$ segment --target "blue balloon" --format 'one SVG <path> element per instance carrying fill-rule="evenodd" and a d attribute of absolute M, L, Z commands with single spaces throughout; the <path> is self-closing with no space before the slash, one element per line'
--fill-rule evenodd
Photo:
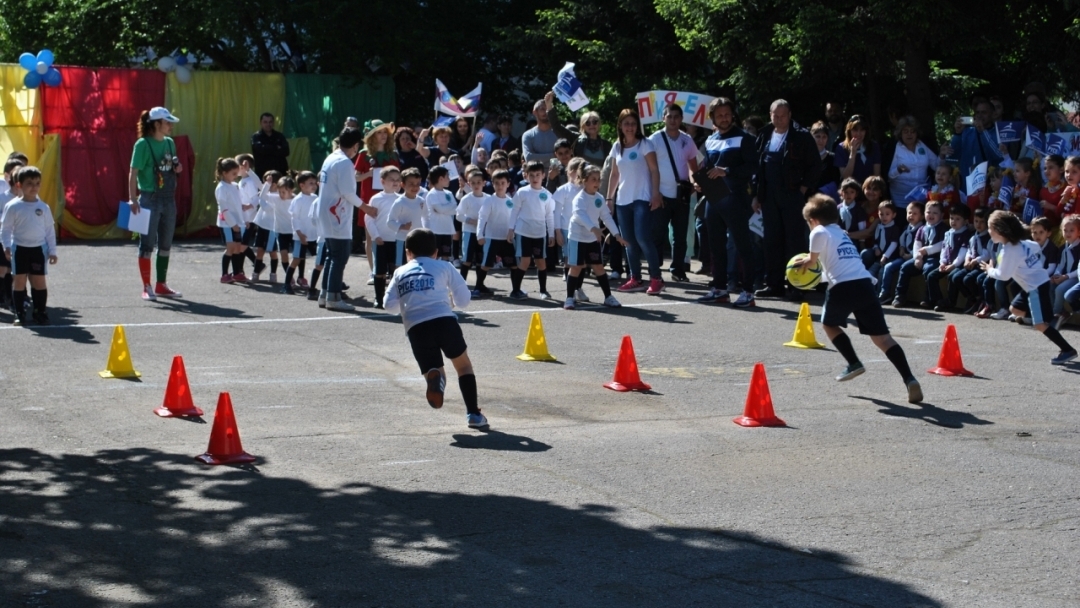
<path fill-rule="evenodd" d="M 51 67 L 53 64 L 55 59 L 52 50 L 44 49 L 38 53 L 37 57 L 37 61 L 42 62 Z"/>
<path fill-rule="evenodd" d="M 42 77 L 36 71 L 32 71 L 27 73 L 24 77 L 24 85 L 29 89 L 34 89 L 38 88 L 42 81 Z"/>
<path fill-rule="evenodd" d="M 178 55 L 175 59 L 176 64 L 179 66 L 183 66 L 187 64 L 188 63 L 188 59 L 186 55 Z"/>
<path fill-rule="evenodd" d="M 51 67 L 45 75 L 44 74 L 43 80 L 45 84 L 52 87 L 56 87 L 60 85 L 62 81 L 61 73 L 55 68 Z"/>
<path fill-rule="evenodd" d="M 20 66 L 24 69 L 28 71 L 34 71 L 36 68 L 37 60 L 36 56 L 30 53 L 24 53 L 20 55 L 19 62 Z"/>

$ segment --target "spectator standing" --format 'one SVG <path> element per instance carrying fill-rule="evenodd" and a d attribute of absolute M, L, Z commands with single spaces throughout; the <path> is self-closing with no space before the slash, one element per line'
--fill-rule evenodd
<path fill-rule="evenodd" d="M 664 203 L 654 216 L 654 238 L 658 246 L 670 247 L 672 254 L 670 269 L 672 279 L 677 282 L 690 281 L 686 274 L 687 233 L 689 227 L 691 187 L 690 174 L 698 169 L 697 148 L 689 135 L 681 130 L 683 119 L 683 109 L 676 104 L 667 104 L 663 111 L 664 128 L 653 134 L 648 138 L 656 154 L 659 177 L 659 189 Z M 669 242 L 668 232 L 669 224 L 673 232 L 673 242 Z M 663 255 L 658 249 L 658 257 Z"/>
<path fill-rule="evenodd" d="M 261 178 L 267 172 L 273 170 L 278 171 L 283 175 L 287 174 L 289 169 L 288 160 L 290 149 L 288 141 L 282 133 L 274 129 L 275 119 L 273 114 L 267 112 L 260 115 L 260 129 L 251 138 L 251 147 L 256 174 Z"/>

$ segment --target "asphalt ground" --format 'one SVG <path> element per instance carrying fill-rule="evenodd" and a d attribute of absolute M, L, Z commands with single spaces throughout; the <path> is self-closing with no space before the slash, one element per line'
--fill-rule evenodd
<path fill-rule="evenodd" d="M 852 337 L 869 371 L 846 384 L 832 380 L 844 363 L 836 351 L 784 348 L 794 329 L 797 305 L 769 299 L 750 311 L 692 303 L 705 283 L 671 284 L 661 297 L 627 294 L 620 310 L 587 307 L 563 312 L 561 302 L 477 300 L 461 318 L 491 432 L 470 431 L 452 370 L 443 410 L 431 410 L 399 320 L 372 309 L 365 261 L 355 255 L 345 273 L 361 308 L 355 315 L 323 311 L 304 298 L 277 294 L 267 285 L 220 285 L 218 244 L 185 242 L 174 250 L 169 282 L 186 297 L 152 304 L 139 299 L 134 244 L 62 244 L 49 278 L 52 326 L 20 328 L 0 318 L 0 606 L 965 606 L 1080 606 L 1080 417 L 1076 366 L 1051 367 L 1056 350 L 1043 336 L 1015 324 L 914 310 L 888 311 L 888 322 L 922 381 L 927 403 L 909 405 L 896 371 L 865 337 Z M 244 449 L 258 458 L 254 466 L 205 466 L 192 458 L 206 450 L 218 394 L 230 392 Z M 764 362 L 775 407 L 787 428 L 744 428 L 731 422 L 744 408 L 752 365 Z M 151 412 L 161 404 L 173 355 L 182 355 L 202 420 L 164 419 Z M 623 335 L 632 336 L 643 378 L 654 391 L 624 394 L 607 390 Z M 947 323 L 955 323 L 970 378 L 946 378 L 922 373 L 935 364 Z M 123 324 L 140 381 L 100 379 L 116 324 Z M 533 312 L 540 311 L 554 363 L 518 361 Z M 506 294 L 509 276 L 496 272 L 488 284 Z M 585 289 L 598 302 L 601 291 L 590 280 Z M 558 297 L 564 284 L 553 276 L 550 290 Z M 1080 344 L 1075 327 L 1065 337 Z"/>

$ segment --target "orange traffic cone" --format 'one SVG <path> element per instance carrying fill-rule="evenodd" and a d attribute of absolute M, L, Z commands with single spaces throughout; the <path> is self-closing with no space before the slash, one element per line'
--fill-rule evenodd
<path fill-rule="evenodd" d="M 182 356 L 177 355 L 174 358 L 162 407 L 155 409 L 154 413 L 162 417 L 175 417 L 202 416 L 204 412 L 193 404 L 191 393 Z"/>
<path fill-rule="evenodd" d="M 787 425 L 783 420 L 775 416 L 770 392 L 763 364 L 759 362 L 755 364 L 743 415 L 735 418 L 734 422 L 742 426 L 751 427 L 765 426 L 770 427 L 781 427 Z"/>
<path fill-rule="evenodd" d="M 962 358 L 955 327 L 951 324 L 947 326 L 943 344 L 939 356 L 937 366 L 927 371 L 931 373 L 946 376 L 974 376 L 974 373 L 964 368 Z"/>
<path fill-rule="evenodd" d="M 255 462 L 255 458 L 243 451 L 237 427 L 229 393 L 221 392 L 214 416 L 214 422 L 207 452 L 201 455 L 195 458 L 207 464 L 238 464 Z"/>
<path fill-rule="evenodd" d="M 612 382 L 604 383 L 604 387 L 620 392 L 637 391 L 645 391 L 650 390 L 651 386 L 641 381 L 635 354 L 630 335 L 623 337 Z"/>

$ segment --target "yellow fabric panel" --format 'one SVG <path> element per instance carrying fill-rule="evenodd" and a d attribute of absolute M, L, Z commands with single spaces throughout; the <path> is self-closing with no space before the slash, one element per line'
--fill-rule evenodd
<path fill-rule="evenodd" d="M 61 170 L 61 143 L 59 134 L 49 134 L 44 137 L 44 148 L 37 165 L 42 172 L 43 177 L 39 198 L 50 206 L 55 221 L 59 220 L 64 209 L 66 203 Z"/>
<path fill-rule="evenodd" d="M 22 82 L 25 72 L 18 64 L 0 64 L 0 157 L 5 158 L 12 152 L 18 150 L 29 156 L 30 163 L 36 165 L 42 151 L 41 135 L 42 131 L 41 113 L 39 109 L 39 93 L 37 89 L 26 89 Z"/>
<path fill-rule="evenodd" d="M 178 234 L 189 234 L 214 225 L 217 211 L 214 177 L 216 160 L 220 157 L 235 156 L 241 153 L 250 153 L 250 138 L 259 128 L 259 116 L 267 111 L 278 117 L 277 129 L 282 130 L 281 122 L 285 104 L 285 78 L 278 74 L 195 71 L 189 84 L 180 84 L 173 73 L 167 77 L 165 104 L 181 121 L 174 126 L 174 135 L 186 135 L 190 137 L 196 158 L 193 176 L 193 201 L 192 210 L 183 226 L 178 228 Z"/>
<path fill-rule="evenodd" d="M 310 142 L 307 137 L 302 137 L 298 138 L 289 138 L 288 140 L 290 149 L 289 164 L 290 169 L 298 173 L 302 171 L 308 171 L 312 170 L 312 159 L 311 155 Z"/>

